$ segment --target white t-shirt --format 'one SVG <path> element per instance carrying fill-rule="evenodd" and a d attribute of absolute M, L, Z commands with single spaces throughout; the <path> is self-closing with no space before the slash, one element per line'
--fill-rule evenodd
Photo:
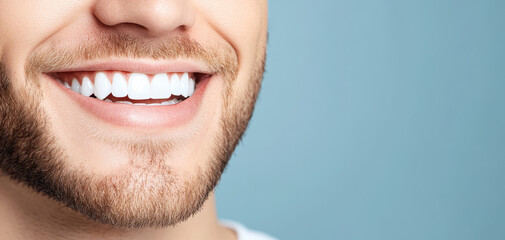
<path fill-rule="evenodd" d="M 238 240 L 278 240 L 270 236 L 260 232 L 248 229 L 244 226 L 239 223 L 233 221 L 227 220 L 220 220 L 220 224 L 231 229 L 235 232 L 238 237 Z"/>

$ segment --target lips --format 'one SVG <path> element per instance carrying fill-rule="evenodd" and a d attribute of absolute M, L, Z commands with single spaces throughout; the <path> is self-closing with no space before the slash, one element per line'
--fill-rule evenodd
<path fill-rule="evenodd" d="M 86 71 L 85 68 L 78 71 L 68 71 L 47 73 L 54 87 L 58 89 L 73 101 L 83 110 L 100 120 L 107 123 L 124 127 L 163 128 L 180 126 L 191 121 L 197 113 L 207 85 L 213 75 L 195 72 L 163 72 L 151 74 L 139 72 L 130 72 L 122 70 L 114 70 Z"/>

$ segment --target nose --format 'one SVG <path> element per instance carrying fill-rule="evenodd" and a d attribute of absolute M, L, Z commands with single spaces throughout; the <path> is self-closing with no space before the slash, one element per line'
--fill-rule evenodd
<path fill-rule="evenodd" d="M 134 29 L 143 31 L 150 35 L 161 35 L 180 28 L 184 30 L 191 27 L 194 23 L 195 19 L 195 11 L 191 6 L 190 1 L 184 0 L 98 0 L 94 7 L 94 14 L 99 21 L 107 26 L 121 28 L 126 28 L 130 30 Z"/>

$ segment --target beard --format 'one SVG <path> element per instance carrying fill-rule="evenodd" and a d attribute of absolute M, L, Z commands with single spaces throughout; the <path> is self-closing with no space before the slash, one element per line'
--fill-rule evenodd
<path fill-rule="evenodd" d="M 197 213 L 217 184 L 221 175 L 246 128 L 251 117 L 259 90 L 264 69 L 265 52 L 262 48 L 247 85 L 247 90 L 239 96 L 232 94 L 238 70 L 238 62 L 234 52 L 218 47 L 204 47 L 184 36 L 175 37 L 164 43 L 156 45 L 125 35 L 114 35 L 97 39 L 72 51 L 60 51 L 56 45 L 31 55 L 25 67 L 26 89 L 14 89 L 7 67 L 0 61 L 0 171 L 11 179 L 62 204 L 94 221 L 124 229 L 173 226 Z M 205 163 L 203 167 L 196 167 L 190 172 L 177 171 L 169 164 L 175 141 L 157 141 L 153 140 L 121 142 L 123 149 L 128 149 L 129 165 L 122 171 L 107 175 L 100 175 L 80 168 L 72 167 L 64 147 L 59 145 L 48 116 L 40 103 L 43 96 L 39 81 L 41 73 L 81 60 L 109 56 L 117 56 L 135 58 L 172 59 L 184 57 L 202 60 L 218 74 L 222 76 L 225 82 L 222 97 L 223 107 L 219 122 L 219 131 L 209 140 L 214 142 L 212 153 L 205 159 L 196 159 L 201 163 Z"/>

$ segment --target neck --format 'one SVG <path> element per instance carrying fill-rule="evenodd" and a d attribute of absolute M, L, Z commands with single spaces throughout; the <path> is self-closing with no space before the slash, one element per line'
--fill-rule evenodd
<path fill-rule="evenodd" d="M 9 240 L 38 239 L 42 240 L 49 239 L 55 240 L 60 239 L 76 240 L 81 239 L 105 239 L 109 240 L 148 239 L 154 240 L 185 239 L 191 240 L 216 239 L 237 239 L 232 231 L 219 225 L 215 205 L 214 193 L 211 194 L 200 211 L 187 220 L 172 227 L 157 229 L 150 228 L 130 230 L 124 230 L 95 222 L 86 218 L 81 214 L 74 211 L 65 206 L 22 185 L 14 182 L 5 176 L 0 176 L 0 232 L 2 232 L 2 239 Z"/>

